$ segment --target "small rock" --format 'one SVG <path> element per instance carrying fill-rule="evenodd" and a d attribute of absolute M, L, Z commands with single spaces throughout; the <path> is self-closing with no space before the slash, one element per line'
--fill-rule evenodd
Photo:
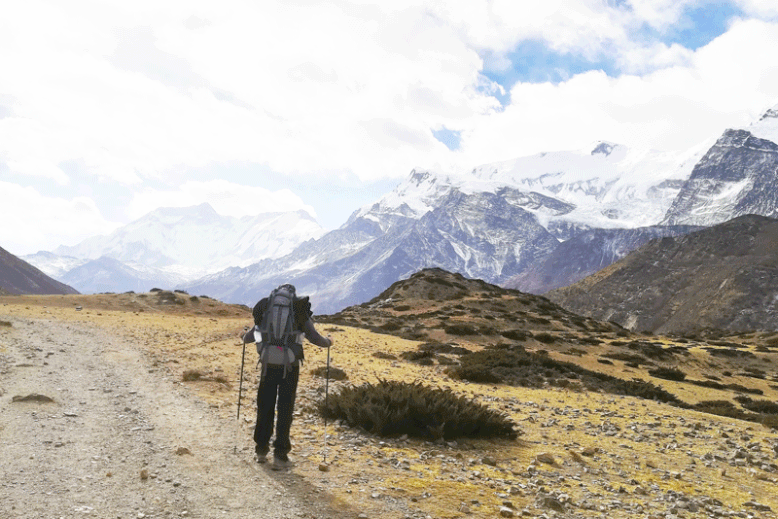
<path fill-rule="evenodd" d="M 188 448 L 184 447 L 178 447 L 175 452 L 178 455 L 192 455 L 192 453 Z"/>
<path fill-rule="evenodd" d="M 12 402 L 30 402 L 53 403 L 54 401 L 52 398 L 44 395 L 32 393 L 28 395 L 24 396 L 17 395 L 12 397 Z"/>
<path fill-rule="evenodd" d="M 514 511 L 510 508 L 503 506 L 501 507 L 500 508 L 500 516 L 503 517 L 510 518 L 514 516 Z"/>
<path fill-rule="evenodd" d="M 142 469 L 140 472 L 140 476 L 141 480 L 147 480 L 149 476 L 148 470 L 146 469 Z"/>
<path fill-rule="evenodd" d="M 492 458 L 487 456 L 487 457 L 482 458 L 481 462 L 485 465 L 492 466 L 496 466 L 497 464 L 497 462 Z"/>
<path fill-rule="evenodd" d="M 330 471 L 329 470 L 329 465 L 325 463 L 320 463 L 318 467 L 319 471 L 326 472 Z"/>
<path fill-rule="evenodd" d="M 540 463 L 543 463 L 553 465 L 556 463 L 554 456 L 549 453 L 545 452 L 537 455 L 535 459 Z"/>

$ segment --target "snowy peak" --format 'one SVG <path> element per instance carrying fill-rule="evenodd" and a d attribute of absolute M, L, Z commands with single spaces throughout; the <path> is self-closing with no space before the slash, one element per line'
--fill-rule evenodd
<path fill-rule="evenodd" d="M 323 236 L 324 231 L 306 211 L 298 211 L 279 213 L 267 213 L 239 218 L 221 216 L 207 203 L 196 206 L 180 208 L 160 208 L 117 230 L 108 236 L 93 237 L 73 247 L 60 247 L 55 251 L 58 255 L 90 260 L 106 257 L 123 262 L 178 271 L 190 271 L 200 275 L 209 271 L 215 271 L 232 266 L 244 266 L 267 258 L 283 256 L 305 241 Z"/>
<path fill-rule="evenodd" d="M 745 130 L 752 134 L 753 136 L 770 141 L 774 143 L 778 143 L 778 106 L 775 106 L 764 113 L 759 120 L 746 127 Z"/>
<path fill-rule="evenodd" d="M 759 135 L 745 129 L 728 129 L 695 166 L 690 177 L 669 210 L 664 220 L 665 224 L 673 225 L 678 224 L 712 226 L 749 213 L 772 217 L 778 216 L 778 144 L 764 137 L 769 134 L 769 124 L 778 123 L 778 119 L 771 116 L 749 127 Z"/>
<path fill-rule="evenodd" d="M 606 156 L 610 155 L 616 146 L 615 144 L 606 142 L 599 142 L 591 152 L 591 155 L 599 154 L 603 154 Z"/>
<path fill-rule="evenodd" d="M 514 205 L 530 212 L 560 239 L 567 239 L 571 229 L 601 228 L 630 228 L 652 225 L 662 219 L 700 154 L 697 150 L 684 154 L 634 150 L 611 142 L 599 141 L 585 150 L 543 153 L 502 162 L 486 164 L 461 173 L 447 173 L 414 169 L 406 180 L 376 203 L 362 208 L 352 216 L 372 221 L 385 231 L 391 228 L 399 218 L 419 219 L 436 207 L 440 200 L 454 192 L 469 194 L 510 192 L 510 199 Z"/>

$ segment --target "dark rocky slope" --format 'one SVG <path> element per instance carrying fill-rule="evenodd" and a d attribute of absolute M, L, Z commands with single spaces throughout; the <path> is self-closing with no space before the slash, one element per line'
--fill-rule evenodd
<path fill-rule="evenodd" d="M 11 294 L 78 294 L 76 290 L 51 278 L 36 268 L 0 247 L 0 290 L 4 290 Z"/>
<path fill-rule="evenodd" d="M 653 241 L 607 268 L 571 286 L 550 292 L 547 297 L 569 310 L 598 319 L 611 320 L 633 330 L 644 330 L 662 333 L 683 333 L 705 329 L 717 329 L 735 331 L 758 330 L 778 330 L 778 314 L 775 307 L 778 294 L 778 220 L 756 215 L 747 215 L 710 228 L 679 237 L 667 237 Z"/>

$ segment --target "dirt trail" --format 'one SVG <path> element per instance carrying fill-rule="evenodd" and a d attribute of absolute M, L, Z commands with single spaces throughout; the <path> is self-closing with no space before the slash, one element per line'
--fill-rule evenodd
<path fill-rule="evenodd" d="M 235 421 L 226 421 L 163 372 L 155 370 L 129 340 L 108 335 L 104 330 L 79 324 L 1 316 L 12 325 L 0 327 L 0 495 L 0 518 L 143 518 L 176 517 L 214 518 L 299 517 L 337 517 L 330 511 L 321 509 L 324 505 L 318 492 L 290 474 L 272 472 L 255 464 L 248 430 L 236 431 Z M 55 402 L 12 400 L 30 395 L 44 395 Z"/>

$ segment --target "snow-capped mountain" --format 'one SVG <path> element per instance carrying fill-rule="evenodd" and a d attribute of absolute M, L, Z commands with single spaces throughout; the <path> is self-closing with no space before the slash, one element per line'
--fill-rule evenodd
<path fill-rule="evenodd" d="M 302 294 L 311 294 L 315 312 L 325 313 L 368 300 L 395 281 L 408 276 L 426 266 L 433 265 L 482 279 L 508 279 L 555 248 L 559 243 L 528 211 L 511 203 L 508 193 L 466 193 L 448 189 L 435 207 L 417 218 L 395 214 L 380 216 L 376 213 L 356 214 L 342 227 L 317 241 L 304 244 L 291 254 L 278 260 L 264 261 L 243 269 L 229 269 L 185 288 L 189 291 L 208 294 L 224 300 L 253 304 L 278 284 L 292 282 Z"/>
<path fill-rule="evenodd" d="M 267 213 L 239 218 L 219 215 L 208 203 L 197 206 L 184 208 L 160 208 L 106 236 L 92 237 L 72 247 L 60 246 L 53 252 L 42 251 L 36 254 L 25 256 L 25 260 L 57 279 L 67 280 L 83 292 L 142 290 L 146 287 L 172 287 L 233 266 L 246 266 L 264 259 L 284 256 L 304 242 L 321 236 L 325 232 L 306 211 Z"/>
<path fill-rule="evenodd" d="M 668 211 L 664 219 L 665 224 L 680 224 L 710 226 L 747 214 L 755 214 L 771 217 L 778 217 L 778 106 L 766 112 L 759 121 L 744 129 L 728 129 L 694 167 L 689 179 Z"/>
<path fill-rule="evenodd" d="M 664 215 L 694 165 L 695 151 L 679 156 L 650 152 L 637 152 L 609 143 L 597 143 L 588 151 L 548 153 L 480 167 L 454 174 L 415 169 L 397 188 L 373 204 L 357 210 L 341 228 L 296 249 L 292 254 L 277 260 L 262 262 L 243 269 L 231 269 L 204 279 L 186 289 L 233 302 L 252 304 L 279 283 L 291 282 L 302 292 L 311 295 L 316 312 L 334 312 L 348 305 L 367 301 L 392 283 L 426 267 L 438 267 L 498 284 L 518 275 L 552 253 L 561 242 L 592 228 L 632 228 L 657 221 Z"/>
<path fill-rule="evenodd" d="M 73 247 L 61 246 L 54 251 L 57 255 L 88 259 L 107 257 L 122 261 L 160 268 L 178 266 L 214 271 L 231 266 L 244 266 L 266 258 L 284 256 L 305 240 L 321 236 L 325 232 L 307 212 L 266 213 L 240 218 L 219 215 L 208 203 L 197 206 L 182 208 L 160 208 L 127 225 L 116 230 L 111 235 L 90 238 Z"/>
<path fill-rule="evenodd" d="M 26 255 L 21 258 L 33 265 L 49 276 L 56 279 L 61 279 L 65 274 L 73 269 L 79 267 L 90 260 L 76 258 L 69 256 L 62 256 L 46 251 L 39 251 L 38 253 L 30 255 Z"/>
<path fill-rule="evenodd" d="M 61 278 L 66 283 L 72 286 L 78 286 L 81 293 L 126 292 L 130 291 L 141 292 L 147 292 L 156 287 L 177 287 L 185 281 L 183 277 L 151 267 L 138 264 L 127 264 L 108 257 L 104 257 L 94 260 L 89 260 L 65 273 Z"/>
<path fill-rule="evenodd" d="M 279 283 L 290 282 L 312 298 L 317 313 L 337 311 L 347 305 L 365 302 L 393 283 L 424 267 L 438 267 L 497 284 L 519 280 L 538 292 L 574 280 L 618 260 L 653 237 L 682 235 L 705 223 L 691 218 L 697 207 L 689 195 L 701 170 L 736 136 L 730 130 L 715 144 L 711 141 L 681 154 L 634 150 L 602 141 L 583 151 L 545 153 L 456 172 L 416 170 L 392 192 L 355 212 L 345 225 L 315 241 L 305 243 L 288 256 L 246 267 L 230 269 L 202 280 L 190 288 L 230 301 L 252 304 Z M 732 163 L 749 163 L 750 196 L 741 197 L 743 209 L 771 216 L 776 209 L 776 165 L 772 163 L 774 141 L 778 133 L 778 110 L 772 110 L 749 130 L 751 137 L 737 145 L 742 152 Z M 716 182 L 726 183 L 730 194 L 741 177 L 731 180 L 732 164 L 711 173 Z M 718 218 L 727 219 L 729 212 L 718 210 Z M 671 228 L 655 226 L 661 224 L 682 224 Z"/>
<path fill-rule="evenodd" d="M 354 215 L 375 221 L 384 230 L 398 217 L 418 218 L 433 208 L 442 197 L 453 190 L 468 194 L 486 192 L 510 196 L 512 205 L 521 207 L 535 215 L 539 222 L 560 239 L 566 239 L 583 229 L 598 228 L 633 228 L 653 225 L 662 219 L 704 150 L 700 147 L 681 154 L 651 151 L 631 150 L 624 146 L 600 141 L 587 150 L 543 153 L 500 163 L 484 165 L 467 172 L 446 174 L 415 170 L 409 178 L 394 191 L 375 204 L 363 208 Z"/>
<path fill-rule="evenodd" d="M 776 171 L 778 152 L 778 108 L 747 129 L 729 130 L 718 140 L 680 154 L 636 150 L 602 141 L 585 150 L 547 153 L 451 172 L 415 170 L 399 186 L 376 202 L 355 211 L 343 226 L 325 235 L 305 213 L 266 215 L 237 221 L 218 216 L 210 207 L 158 210 L 105 238 L 89 240 L 74 248 L 60 248 L 58 252 L 80 259 L 110 258 L 192 278 L 192 269 L 209 270 L 211 274 L 178 286 L 191 292 L 251 305 L 281 283 L 293 282 L 301 293 L 311 295 L 316 313 L 327 313 L 369 300 L 392 283 L 426 267 L 438 267 L 501 285 L 511 279 L 527 279 L 536 287 L 558 286 L 565 276 L 570 279 L 617 260 L 653 236 L 672 236 L 716 219 L 723 221 L 744 210 L 774 216 L 778 202 Z M 661 223 L 687 225 L 672 229 L 651 227 Z M 218 266 L 230 266 L 213 274 Z"/>

